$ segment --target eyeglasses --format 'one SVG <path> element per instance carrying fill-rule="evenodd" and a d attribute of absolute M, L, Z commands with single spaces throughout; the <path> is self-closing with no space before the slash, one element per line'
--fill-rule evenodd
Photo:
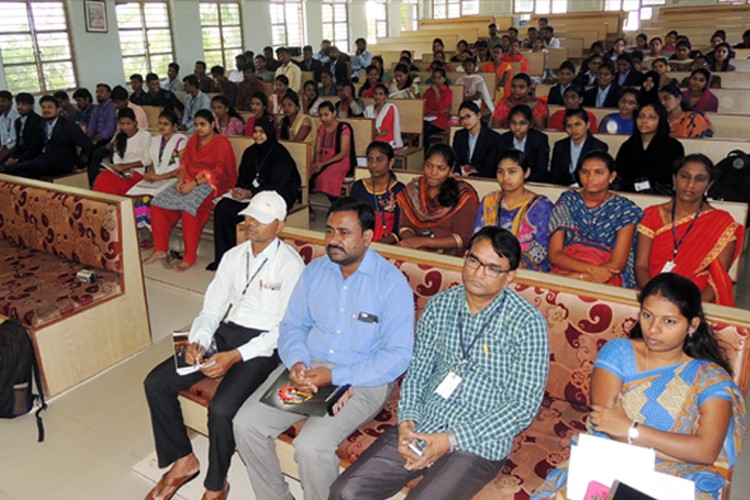
<path fill-rule="evenodd" d="M 637 105 L 637 101 L 635 100 L 620 99 L 619 102 L 619 103 L 623 104 L 632 105 Z"/>
<path fill-rule="evenodd" d="M 486 275 L 491 278 L 498 278 L 502 274 L 511 272 L 511 270 L 504 270 L 499 266 L 495 264 L 486 264 L 481 261 L 478 257 L 471 253 L 468 253 L 465 258 L 465 262 L 468 267 L 472 269 L 476 269 L 483 268 Z"/>

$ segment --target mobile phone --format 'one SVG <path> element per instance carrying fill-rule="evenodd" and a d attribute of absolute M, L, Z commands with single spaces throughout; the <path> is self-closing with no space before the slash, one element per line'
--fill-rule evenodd
<path fill-rule="evenodd" d="M 421 458 L 424 454 L 424 450 L 426 449 L 426 442 L 422 440 L 417 439 L 408 444 L 408 448 L 414 453 Z"/>

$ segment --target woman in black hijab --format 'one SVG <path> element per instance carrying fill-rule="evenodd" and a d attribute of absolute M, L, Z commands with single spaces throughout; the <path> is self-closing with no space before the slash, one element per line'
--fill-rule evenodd
<path fill-rule="evenodd" d="M 659 91 L 660 77 L 659 73 L 653 70 L 651 70 L 644 74 L 644 80 L 642 84 L 638 98 L 639 107 L 650 103 L 659 102 L 659 97 L 658 93 Z"/>
<path fill-rule="evenodd" d="M 286 201 L 287 209 L 291 209 L 298 196 L 301 185 L 301 178 L 295 162 L 286 148 L 277 141 L 276 128 L 272 115 L 257 118 L 253 130 L 253 138 L 255 142 L 244 151 L 239 169 L 237 186 L 223 196 L 214 211 L 214 236 L 215 260 L 207 266 L 207 270 L 216 270 L 225 252 L 237 244 L 236 237 L 236 225 L 244 219 L 237 214 L 247 207 L 252 196 L 258 192 L 270 190 L 275 191 Z"/>

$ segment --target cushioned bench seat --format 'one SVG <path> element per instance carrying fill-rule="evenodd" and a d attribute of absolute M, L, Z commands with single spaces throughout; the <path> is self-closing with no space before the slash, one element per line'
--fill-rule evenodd
<path fill-rule="evenodd" d="M 34 328 L 38 328 L 64 317 L 70 316 L 76 312 L 122 294 L 119 273 L 96 269 L 97 282 L 92 284 L 82 283 L 76 279 L 76 273 L 87 267 L 81 264 L 4 240 L 0 240 L 0 313 L 6 316 L 18 319 Z"/>

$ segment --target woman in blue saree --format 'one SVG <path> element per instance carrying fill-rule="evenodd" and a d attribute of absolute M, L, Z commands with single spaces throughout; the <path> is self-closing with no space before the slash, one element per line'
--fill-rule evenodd
<path fill-rule="evenodd" d="M 691 280 L 672 273 L 663 273 L 652 279 L 644 288 L 639 298 L 641 306 L 638 323 L 631 333 L 631 339 L 610 340 L 601 350 L 594 365 L 591 387 L 592 410 L 587 423 L 587 432 L 619 441 L 652 448 L 656 451 L 656 470 L 694 481 L 697 499 L 718 498 L 739 454 L 746 430 L 744 398 L 732 379 L 730 366 L 703 315 L 700 290 Z M 544 484 L 534 492 L 531 499 L 564 498 L 568 471 L 565 465 L 550 472 Z"/>

